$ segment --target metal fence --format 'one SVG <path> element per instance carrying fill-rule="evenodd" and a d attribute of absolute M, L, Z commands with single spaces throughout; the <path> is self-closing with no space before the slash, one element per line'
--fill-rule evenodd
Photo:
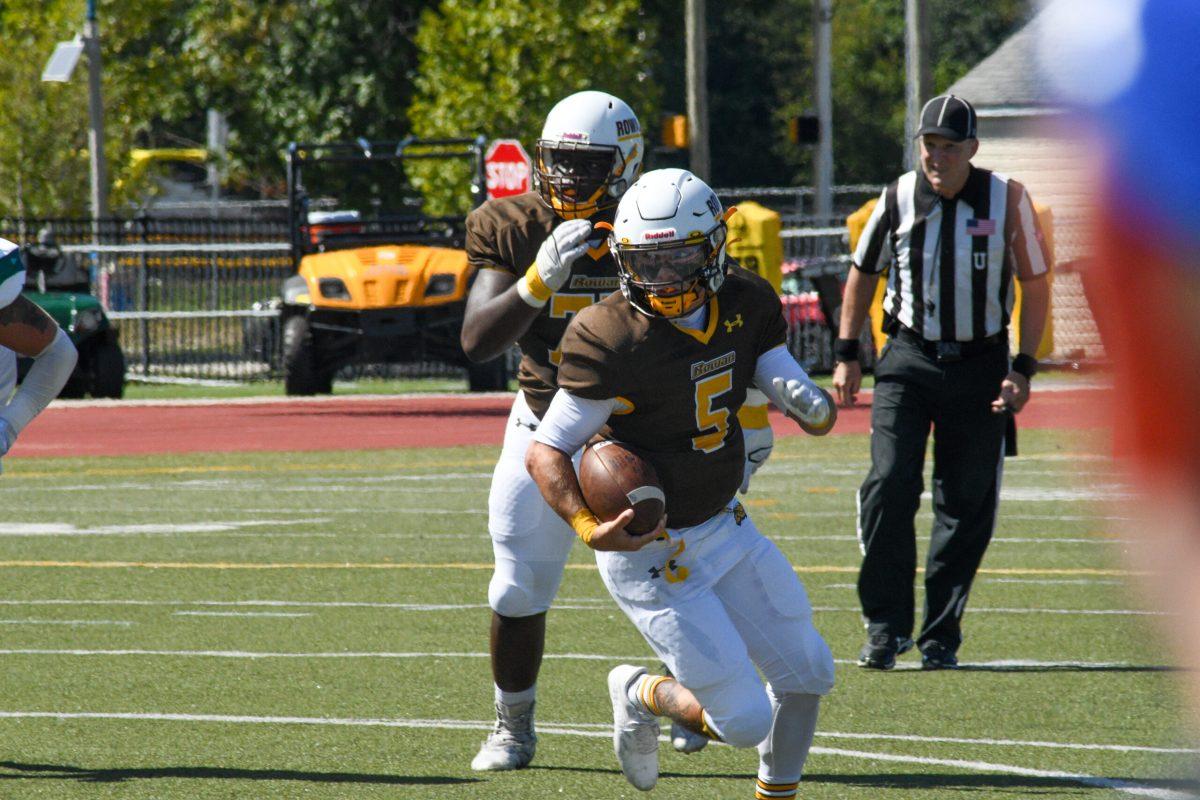
<path fill-rule="evenodd" d="M 90 219 L 0 219 L 0 236 L 21 243 L 33 242 L 42 228 L 50 226 L 64 253 L 63 279 L 82 276 L 118 324 L 131 378 L 155 381 L 220 380 L 241 381 L 281 378 L 278 297 L 282 281 L 293 272 L 286 222 L 267 213 L 252 213 L 248 206 L 240 216 L 138 217 L 104 220 L 94 229 Z M 836 289 L 850 265 L 845 217 L 823 218 L 790 213 L 783 228 L 785 310 L 789 319 L 789 346 L 798 359 L 814 372 L 831 370 L 833 329 L 828 320 L 837 318 Z M 1087 303 L 1083 279 L 1088 237 L 1082 218 L 1055 219 L 1054 239 L 1057 263 L 1053 292 L 1054 350 L 1050 360 L 1066 363 L 1101 361 L 1105 355 Z M 463 369 L 448 364 L 434 362 L 396 365 L 358 364 L 343 370 L 338 379 L 362 377 L 463 377 Z M 756 195 L 793 210 L 810 208 L 810 189 L 722 189 L 722 198 L 732 202 Z M 841 187 L 838 197 L 859 204 L 875 194 L 875 187 Z"/>

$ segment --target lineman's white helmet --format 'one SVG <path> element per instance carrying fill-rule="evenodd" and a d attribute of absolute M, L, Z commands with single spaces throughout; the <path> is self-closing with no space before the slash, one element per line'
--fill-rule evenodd
<path fill-rule="evenodd" d="M 543 201 L 563 217 L 569 219 L 589 217 L 597 212 L 615 207 L 624 193 L 640 174 L 644 152 L 644 143 L 639 121 L 631 108 L 619 98 L 600 91 L 582 91 L 561 100 L 549 113 L 535 149 L 534 184 Z"/>
<path fill-rule="evenodd" d="M 622 293 L 636 309 L 647 315 L 670 318 L 682 316 L 698 308 L 722 286 L 726 273 L 726 219 L 734 211 L 725 212 L 716 195 L 709 186 L 690 172 L 682 169 L 660 169 L 644 174 L 626 194 L 619 204 L 609 240 L 617 265 Z"/>

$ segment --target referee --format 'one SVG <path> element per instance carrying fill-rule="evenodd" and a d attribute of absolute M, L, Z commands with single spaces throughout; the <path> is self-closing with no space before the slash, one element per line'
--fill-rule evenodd
<path fill-rule="evenodd" d="M 853 405 L 861 383 L 858 338 L 881 273 L 888 270 L 884 327 L 890 338 L 876 365 L 872 406 L 871 468 L 858 494 L 858 534 L 863 556 L 857 587 L 869 638 L 857 660 L 860 667 L 888 670 L 913 644 L 916 549 L 914 520 L 923 488 L 923 467 L 930 428 L 934 429 L 933 526 L 926 562 L 924 620 L 916 640 L 924 669 L 954 669 L 962 637 L 961 621 L 971 585 L 992 534 L 996 517 L 1006 435 L 1012 418 L 1028 400 L 1049 303 L 1047 276 L 1050 261 L 1029 194 L 1020 183 L 970 164 L 978 148 L 975 110 L 965 99 L 945 94 L 924 105 L 919 132 L 921 166 L 886 187 L 861 237 L 845 287 L 833 385 L 840 405 Z M 1020 353 L 1010 361 L 1008 328 L 1014 300 L 1014 278 L 1021 282 Z"/>

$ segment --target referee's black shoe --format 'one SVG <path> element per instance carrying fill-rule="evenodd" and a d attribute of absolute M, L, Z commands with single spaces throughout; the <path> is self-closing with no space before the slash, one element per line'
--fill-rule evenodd
<path fill-rule="evenodd" d="M 958 669 L 958 661 L 955 651 L 941 642 L 931 641 L 922 648 L 922 669 L 928 671 L 935 670 Z"/>
<path fill-rule="evenodd" d="M 860 652 L 857 663 L 861 668 L 880 670 L 891 670 L 895 665 L 896 657 L 910 650 L 913 645 L 912 639 L 907 637 L 898 637 L 887 634 L 874 634 L 869 636 L 868 640 Z"/>

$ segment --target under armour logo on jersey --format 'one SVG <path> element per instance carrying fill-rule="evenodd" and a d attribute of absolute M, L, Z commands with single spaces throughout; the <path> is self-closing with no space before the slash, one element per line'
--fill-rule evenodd
<path fill-rule="evenodd" d="M 732 333 L 734 328 L 743 326 L 742 314 L 738 313 L 732 321 L 728 320 L 724 320 L 723 323 L 726 327 L 728 333 Z"/>

